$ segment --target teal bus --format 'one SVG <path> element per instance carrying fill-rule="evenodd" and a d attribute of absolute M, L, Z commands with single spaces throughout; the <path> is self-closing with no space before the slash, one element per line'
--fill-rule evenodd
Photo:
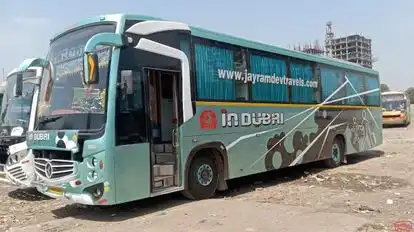
<path fill-rule="evenodd" d="M 334 59 L 302 53 L 190 26 L 184 23 L 137 15 L 115 14 L 94 17 L 72 26 L 52 39 L 46 59 L 39 59 L 32 63 L 42 63 L 44 68 L 37 107 L 35 130 L 27 133 L 27 144 L 35 156 L 36 184 L 39 191 L 49 196 L 89 205 L 111 205 L 180 191 L 188 198 L 197 200 L 212 197 L 216 192 L 227 189 L 227 180 L 286 167 L 322 160 L 330 167 L 335 167 L 346 161 L 344 156 L 372 148 L 382 143 L 382 120 L 378 72 L 358 65 Z"/>

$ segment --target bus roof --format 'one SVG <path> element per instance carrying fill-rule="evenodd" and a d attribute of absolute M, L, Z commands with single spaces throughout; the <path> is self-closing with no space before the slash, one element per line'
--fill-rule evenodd
<path fill-rule="evenodd" d="M 10 73 L 9 71 L 9 73 L 6 77 L 6 79 L 17 72 L 18 68 L 13 69 Z M 27 69 L 30 70 L 36 70 L 36 71 L 42 68 L 38 67 L 31 67 Z"/>
<path fill-rule="evenodd" d="M 406 95 L 406 93 L 401 91 L 386 91 L 388 92 L 383 92 L 380 94 L 385 95 L 392 95 L 401 94 Z"/>
<path fill-rule="evenodd" d="M 252 49 L 274 53 L 287 56 L 319 63 L 355 71 L 367 73 L 374 75 L 379 75 L 378 71 L 364 67 L 355 63 L 325 56 L 315 55 L 283 48 L 276 46 L 256 41 L 248 40 L 243 38 L 212 31 L 198 27 L 190 26 L 192 35 L 199 37 L 218 41 Z M 110 14 L 108 15 L 102 15 L 89 18 L 71 26 L 61 33 L 56 35 L 51 41 L 52 41 L 66 32 L 64 31 L 72 30 L 78 27 L 88 24 L 107 21 L 123 22 L 124 19 L 137 20 L 158 20 L 165 21 L 165 19 L 142 15 L 130 14 Z"/>

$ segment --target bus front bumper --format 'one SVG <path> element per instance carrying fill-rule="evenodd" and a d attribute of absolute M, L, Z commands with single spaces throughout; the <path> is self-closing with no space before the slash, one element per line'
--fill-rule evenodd
<path fill-rule="evenodd" d="M 87 205 L 104 205 L 113 204 L 111 193 L 110 194 L 109 182 L 98 182 L 92 185 L 87 186 L 83 185 L 77 185 L 78 180 L 66 181 L 63 183 L 54 183 L 43 180 L 38 180 L 33 183 L 36 187 L 38 191 L 45 195 L 56 199 L 60 199 L 74 203 L 82 204 Z"/>
<path fill-rule="evenodd" d="M 29 157 L 22 160 L 18 163 L 10 165 L 10 164 L 5 165 L 5 170 L 6 178 L 15 185 L 19 188 L 27 188 L 34 187 L 33 182 L 35 179 L 35 174 L 34 169 L 31 158 Z"/>
<path fill-rule="evenodd" d="M 52 198 L 59 199 L 67 201 L 71 203 L 75 203 L 87 205 L 97 205 L 94 201 L 91 196 L 85 193 L 79 194 L 75 193 L 71 193 L 65 192 L 63 188 L 44 185 L 38 183 L 37 185 L 36 183 L 37 190 L 45 195 L 50 197 Z"/>
<path fill-rule="evenodd" d="M 383 125 L 401 125 L 406 123 L 407 121 L 407 117 L 383 117 Z"/>

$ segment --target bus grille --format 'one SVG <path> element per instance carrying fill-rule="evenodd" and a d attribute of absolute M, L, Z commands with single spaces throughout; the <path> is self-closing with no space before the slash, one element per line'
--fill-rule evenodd
<path fill-rule="evenodd" d="M 75 172 L 75 161 L 67 160 L 60 160 L 52 159 L 54 160 L 40 158 L 36 158 L 34 162 L 35 166 L 35 170 L 37 174 L 45 178 L 50 179 L 58 179 L 73 175 Z"/>
<path fill-rule="evenodd" d="M 27 179 L 27 177 L 23 170 L 21 166 L 17 166 L 17 167 L 12 168 L 8 170 L 7 171 L 9 175 L 16 179 L 20 181 L 26 181 Z"/>

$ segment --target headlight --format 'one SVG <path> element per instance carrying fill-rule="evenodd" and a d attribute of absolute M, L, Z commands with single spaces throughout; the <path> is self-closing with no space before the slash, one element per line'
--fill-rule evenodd
<path fill-rule="evenodd" d="M 7 165 L 13 165 L 17 163 L 18 162 L 17 158 L 18 159 L 16 155 L 9 155 L 8 159 L 7 160 Z"/>
<path fill-rule="evenodd" d="M 15 154 L 18 159 L 18 161 L 19 161 L 27 157 L 29 153 L 29 151 L 27 150 L 24 150 L 20 151 Z"/>
<path fill-rule="evenodd" d="M 18 163 L 19 162 L 23 159 L 26 158 L 29 153 L 28 150 L 24 150 L 17 152 L 13 154 L 10 154 L 7 160 L 7 164 L 9 165 L 13 165 Z"/>
<path fill-rule="evenodd" d="M 6 165 L 12 165 L 12 163 L 11 156 L 9 155 L 6 162 Z"/>

